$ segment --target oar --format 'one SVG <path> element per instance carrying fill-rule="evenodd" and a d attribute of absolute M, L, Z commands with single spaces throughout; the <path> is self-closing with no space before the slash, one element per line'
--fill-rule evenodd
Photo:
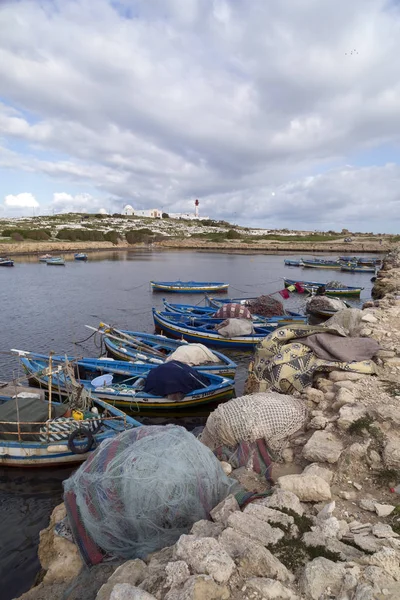
<path fill-rule="evenodd" d="M 111 333 L 102 330 L 91 326 L 85 325 L 85 327 L 89 329 L 97 332 L 119 342 L 125 342 L 129 345 L 137 349 L 142 349 L 148 353 L 153 355 L 157 357 L 166 357 L 162 352 L 155 349 L 149 345 L 144 342 L 140 342 L 133 337 L 126 334 L 121 331 L 104 324 L 105 327 L 109 327 L 113 331 L 117 333 L 119 337 L 116 336 Z"/>

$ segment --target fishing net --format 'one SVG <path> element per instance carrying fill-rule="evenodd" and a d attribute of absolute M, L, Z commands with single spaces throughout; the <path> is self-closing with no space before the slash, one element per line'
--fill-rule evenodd
<path fill-rule="evenodd" d="M 338 311 L 346 308 L 346 304 L 341 300 L 336 298 L 332 298 L 325 296 L 313 296 L 307 300 L 306 306 L 308 311 L 319 310 L 323 310 Z"/>
<path fill-rule="evenodd" d="M 113 439 L 103 442 L 99 448 L 64 484 L 64 498 L 73 534 L 83 557 L 88 564 L 99 562 L 105 554 L 127 559 L 142 557 L 161 548 L 174 544 L 181 535 L 188 532 L 195 521 L 208 518 L 211 510 L 235 489 L 236 483 L 228 478 L 213 453 L 184 428 L 174 425 L 160 426 L 142 426 L 125 432 Z"/>
<path fill-rule="evenodd" d="M 344 284 L 339 281 L 335 280 L 331 280 L 333 281 L 330 281 L 323 285 L 327 288 L 340 289 L 345 289 L 346 287 Z"/>
<path fill-rule="evenodd" d="M 264 439 L 271 450 L 279 453 L 286 444 L 289 436 L 299 430 L 305 423 L 307 412 L 304 402 L 297 398 L 275 392 L 262 392 L 236 398 L 218 406 L 216 410 L 211 413 L 207 420 L 206 425 L 201 435 L 201 441 L 212 449 L 225 445 L 229 447 L 235 447 L 240 441 L 253 442 L 260 439 Z"/>
<path fill-rule="evenodd" d="M 267 317 L 280 316 L 284 315 L 285 311 L 282 303 L 278 300 L 267 295 L 263 295 L 248 303 L 247 306 L 252 314 L 255 314 Z"/>

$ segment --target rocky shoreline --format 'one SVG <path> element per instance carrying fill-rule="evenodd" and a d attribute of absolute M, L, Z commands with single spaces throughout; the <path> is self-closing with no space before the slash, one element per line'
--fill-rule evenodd
<path fill-rule="evenodd" d="M 229 600 L 394 600 L 400 598 L 400 496 L 390 490 L 400 483 L 400 334 L 400 254 L 397 250 L 387 257 L 374 289 L 374 300 L 364 304 L 361 336 L 374 338 L 381 346 L 377 356 L 377 374 L 373 376 L 343 371 L 334 371 L 316 376 L 313 385 L 301 395 L 308 408 L 307 422 L 304 428 L 289 438 L 280 463 L 275 463 L 272 474 L 275 484 L 271 495 L 254 501 L 241 510 L 235 498 L 231 495 L 211 512 L 211 520 L 196 522 L 188 535 L 181 536 L 177 543 L 145 558 L 114 564 L 103 563 L 89 570 L 84 568 L 75 544 L 54 534 L 54 527 L 66 514 L 62 504 L 53 511 L 49 527 L 40 534 L 39 556 L 43 569 L 41 583 L 21 596 L 20 600 Z M 231 473 L 247 491 L 267 491 L 266 480 L 242 467 Z"/>

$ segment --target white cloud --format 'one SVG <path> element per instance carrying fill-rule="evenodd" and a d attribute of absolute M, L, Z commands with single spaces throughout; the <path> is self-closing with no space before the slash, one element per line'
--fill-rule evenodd
<path fill-rule="evenodd" d="M 50 205 L 51 209 L 56 213 L 80 212 L 89 213 L 99 213 L 106 214 L 103 207 L 104 199 L 96 198 L 87 193 L 78 194 L 74 196 L 64 192 L 59 192 L 53 194 L 53 199 Z M 113 200 L 109 201 L 111 207 L 113 204 Z"/>
<path fill-rule="evenodd" d="M 353 218 L 357 206 L 359 220 L 372 224 L 376 193 L 381 199 L 381 214 L 392 207 L 393 184 L 383 178 L 387 171 L 376 150 L 370 168 L 329 170 L 337 164 L 357 164 L 357 155 L 382 147 L 395 149 L 400 142 L 400 14 L 397 4 L 382 0 L 327 3 L 315 0 L 294 4 L 292 0 L 234 0 L 121 0 L 117 3 L 105 0 L 54 0 L 51 4 L 20 0 L 17 13 L 13 3 L 0 3 L 0 97 L 7 101 L 0 105 L 1 167 L 45 174 L 59 183 L 63 181 L 99 189 L 99 196 L 117 198 L 108 205 L 94 197 L 82 195 L 52 199 L 55 210 L 98 210 L 128 203 L 136 207 L 162 206 L 171 211 L 186 210 L 197 196 L 205 213 L 243 221 L 267 219 L 271 225 L 307 221 L 310 226 Z"/>
<path fill-rule="evenodd" d="M 5 206 L 11 208 L 23 209 L 24 208 L 38 208 L 39 204 L 36 199 L 34 195 L 30 193 L 22 193 L 15 195 L 10 194 L 5 196 L 4 203 Z"/>

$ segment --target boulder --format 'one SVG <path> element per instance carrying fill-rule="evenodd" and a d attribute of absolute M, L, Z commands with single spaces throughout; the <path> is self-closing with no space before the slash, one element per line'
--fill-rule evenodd
<path fill-rule="evenodd" d="M 333 464 L 337 462 L 344 447 L 340 439 L 337 438 L 333 433 L 325 431 L 316 431 L 307 442 L 303 449 L 303 457 L 312 462 L 327 462 Z"/>
<path fill-rule="evenodd" d="M 196 538 L 191 535 L 182 535 L 179 539 L 175 546 L 175 558 L 185 561 L 195 573 L 210 575 L 218 583 L 225 583 L 230 577 L 235 569 L 234 562 L 217 540 L 213 538 Z"/>
<path fill-rule="evenodd" d="M 288 570 L 270 551 L 260 544 L 229 527 L 220 536 L 219 541 L 224 549 L 235 562 L 239 572 L 242 577 L 265 577 L 277 579 L 283 582 L 288 582 L 293 581 L 294 577 Z"/>
<path fill-rule="evenodd" d="M 224 529 L 224 525 L 221 523 L 216 523 L 211 521 L 205 520 L 200 520 L 193 525 L 190 533 L 196 537 L 212 537 L 217 538 Z"/>
<path fill-rule="evenodd" d="M 367 413 L 366 407 L 361 404 L 346 404 L 340 408 L 339 413 L 339 418 L 337 422 L 338 429 L 345 431 L 355 422 L 364 417 Z"/>
<path fill-rule="evenodd" d="M 133 559 L 135 560 L 130 560 L 119 566 L 104 585 L 100 589 L 96 597 L 96 600 L 109 600 L 113 588 L 118 584 L 128 584 L 131 586 L 135 586 L 141 583 L 145 578 L 147 570 L 147 566 L 141 559 Z"/>
<path fill-rule="evenodd" d="M 361 321 L 364 322 L 372 324 L 378 323 L 378 319 L 372 314 L 371 313 L 367 313 L 362 316 Z"/>
<path fill-rule="evenodd" d="M 210 515 L 214 522 L 221 523 L 225 528 L 227 525 L 228 518 L 232 513 L 240 510 L 239 504 L 233 495 L 229 495 L 229 496 L 219 503 L 216 507 L 211 510 Z"/>
<path fill-rule="evenodd" d="M 318 476 L 314 475 L 300 474 L 302 475 L 289 475 L 283 476 L 278 479 L 278 485 L 286 491 L 289 491 L 295 494 L 301 501 L 310 502 L 317 502 L 329 500 L 331 499 L 331 492 L 329 484 L 325 480 Z"/>
<path fill-rule="evenodd" d="M 292 511 L 301 517 L 304 513 L 304 509 L 301 504 L 299 499 L 294 493 L 278 488 L 276 488 L 272 495 L 264 499 L 257 502 L 257 503 L 273 508 L 280 509 L 288 511 Z"/>
<path fill-rule="evenodd" d="M 324 395 L 323 391 L 320 390 L 312 387 L 308 387 L 307 389 L 306 387 L 305 393 L 308 399 L 318 404 L 323 400 L 324 400 Z"/>
<path fill-rule="evenodd" d="M 176 562 L 171 562 L 166 565 L 165 572 L 167 576 L 166 585 L 171 588 L 181 586 L 190 576 L 190 572 L 187 563 L 184 561 L 174 561 Z"/>
<path fill-rule="evenodd" d="M 387 442 L 384 449 L 383 454 L 383 458 L 386 468 L 391 469 L 400 470 L 400 436 L 392 431 L 387 434 Z"/>
<path fill-rule="evenodd" d="M 254 516 L 258 518 L 271 524 L 277 524 L 281 525 L 289 531 L 290 530 L 294 532 L 294 518 L 279 511 L 262 505 L 251 503 L 244 510 L 244 514 L 249 514 Z"/>
<path fill-rule="evenodd" d="M 182 589 L 171 589 L 166 595 L 161 597 L 165 600 L 228 600 L 230 597 L 230 592 L 227 586 L 216 584 L 212 577 L 204 575 L 196 575 L 189 578 L 184 585 Z"/>
<path fill-rule="evenodd" d="M 321 430 L 325 429 L 328 423 L 328 419 L 323 415 L 316 415 L 318 416 L 314 416 L 308 424 L 308 428 L 310 429 Z"/>
<path fill-rule="evenodd" d="M 109 597 L 109 600 L 157 600 L 155 596 L 139 588 L 126 583 L 121 583 L 115 585 Z"/>
<path fill-rule="evenodd" d="M 327 593 L 334 597 L 339 595 L 346 572 L 344 567 L 323 557 L 319 557 L 308 563 L 305 567 L 301 576 L 300 583 L 301 588 L 305 596 L 315 600 L 320 600 L 323 594 Z"/>
<path fill-rule="evenodd" d="M 364 557 L 362 560 L 363 564 L 375 566 L 382 568 L 386 573 L 393 577 L 396 581 L 400 581 L 400 574 L 399 555 L 398 551 L 387 547 L 383 547 L 382 549 L 370 556 Z"/>
<path fill-rule="evenodd" d="M 355 399 L 354 394 L 348 390 L 344 388 L 340 388 L 336 393 L 335 396 L 335 400 L 332 406 L 333 410 L 337 411 L 344 405 L 353 403 Z"/>
<path fill-rule="evenodd" d="M 298 596 L 293 592 L 278 581 L 266 578 L 252 578 L 245 581 L 246 591 L 249 590 L 261 595 L 264 600 L 298 600 Z"/>
<path fill-rule="evenodd" d="M 284 532 L 281 529 L 272 527 L 266 522 L 257 517 L 252 514 L 237 512 L 230 515 L 228 522 L 228 526 L 245 536 L 258 542 L 265 546 L 274 545 L 284 536 Z"/>
<path fill-rule="evenodd" d="M 329 379 L 334 382 L 343 381 L 356 381 L 365 377 L 365 374 L 358 373 L 346 371 L 332 371 L 329 375 Z"/>
<path fill-rule="evenodd" d="M 332 481 L 334 474 L 332 471 L 319 465 L 318 463 L 312 463 L 303 469 L 303 474 L 311 475 L 315 475 L 320 477 L 326 481 L 330 485 Z"/>
<path fill-rule="evenodd" d="M 389 524 L 379 523 L 378 523 L 373 526 L 372 531 L 373 535 L 379 538 L 396 538 L 400 537 L 398 533 L 394 532 L 392 528 Z"/>
<path fill-rule="evenodd" d="M 375 503 L 375 510 L 378 516 L 381 517 L 386 517 L 390 515 L 395 509 L 396 507 L 392 505 L 381 504 L 379 503 Z"/>

